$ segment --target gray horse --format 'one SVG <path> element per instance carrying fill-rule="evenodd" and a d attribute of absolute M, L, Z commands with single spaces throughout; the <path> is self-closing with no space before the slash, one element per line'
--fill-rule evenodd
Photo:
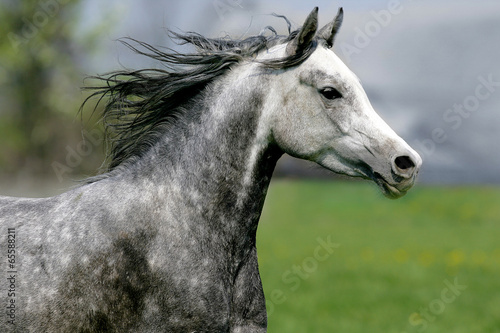
<path fill-rule="evenodd" d="M 3 232 L 2 251 L 7 257 L 1 279 L 2 309 L 0 332 L 265 332 L 267 324 L 265 301 L 258 269 L 256 245 L 256 230 L 266 194 L 276 162 L 284 153 L 314 162 L 334 172 L 374 180 L 387 197 L 396 198 L 405 194 L 414 183 L 422 160 L 374 111 L 359 81 L 331 49 L 343 16 L 341 9 L 335 19 L 317 31 L 318 8 L 314 8 L 301 29 L 284 36 L 271 32 L 242 40 L 210 39 L 194 33 L 173 34 L 173 38 L 196 46 L 198 51 L 191 54 L 161 51 L 138 41 L 124 41 L 136 51 L 158 60 L 165 65 L 162 70 L 122 71 L 99 78 L 105 82 L 94 92 L 106 101 L 104 118 L 112 146 L 109 169 L 104 173 L 63 194 L 49 198 L 0 198 L 0 222 Z"/>

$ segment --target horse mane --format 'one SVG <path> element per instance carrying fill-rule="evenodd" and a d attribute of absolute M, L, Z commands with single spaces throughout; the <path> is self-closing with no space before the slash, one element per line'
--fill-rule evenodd
<path fill-rule="evenodd" d="M 94 110 L 105 100 L 102 116 L 108 148 L 108 165 L 105 171 L 110 171 L 126 162 L 138 159 L 157 142 L 167 127 L 183 116 L 184 111 L 182 107 L 195 97 L 212 81 L 225 73 L 234 65 L 245 59 L 254 59 L 258 52 L 292 40 L 297 35 L 298 30 L 292 32 L 287 17 L 274 15 L 285 19 L 288 24 L 288 35 L 278 35 L 275 29 L 268 26 L 260 34 L 240 40 L 227 37 L 212 39 L 193 32 L 179 33 L 169 31 L 169 37 L 180 45 L 190 44 L 198 48 L 196 53 L 180 53 L 168 48 L 159 49 L 147 43 L 130 38 L 119 40 L 126 46 L 136 53 L 157 60 L 163 65 L 162 69 L 121 70 L 93 77 L 104 84 L 84 88 L 94 91 L 82 104 L 82 108 L 90 98 L 99 97 Z M 310 47 L 297 54 L 280 59 L 259 61 L 265 68 L 280 69 L 297 65 L 307 59 L 314 49 L 312 43 Z M 271 32 L 270 36 L 264 36 L 266 30 Z"/>

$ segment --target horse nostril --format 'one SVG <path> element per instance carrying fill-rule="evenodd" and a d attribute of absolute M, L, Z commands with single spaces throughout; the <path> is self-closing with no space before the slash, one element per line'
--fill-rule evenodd
<path fill-rule="evenodd" d="M 404 171 L 406 171 L 415 167 L 415 164 L 412 159 L 408 156 L 400 156 L 395 159 L 395 163 L 398 168 Z"/>

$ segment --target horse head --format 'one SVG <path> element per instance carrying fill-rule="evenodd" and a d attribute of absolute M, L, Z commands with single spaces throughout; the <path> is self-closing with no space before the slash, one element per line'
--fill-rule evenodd
<path fill-rule="evenodd" d="M 397 198 L 403 196 L 413 185 L 422 162 L 420 156 L 383 121 L 373 108 L 358 78 L 341 60 L 332 50 L 333 42 L 342 22 L 343 13 L 341 8 L 334 20 L 318 31 L 318 10 L 316 7 L 308 16 L 303 26 L 291 40 L 284 44 L 280 44 L 261 54 L 259 58 L 263 61 L 270 61 L 277 58 L 299 57 L 301 53 L 310 52 L 306 60 L 295 66 L 275 72 L 275 79 L 269 88 L 274 97 L 272 103 L 275 107 L 271 129 L 274 141 L 285 152 L 292 156 L 312 161 L 336 173 L 373 180 L 388 198 Z"/>

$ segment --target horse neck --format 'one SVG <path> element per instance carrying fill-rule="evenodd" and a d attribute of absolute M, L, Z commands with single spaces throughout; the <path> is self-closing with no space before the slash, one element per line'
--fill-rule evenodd
<path fill-rule="evenodd" d="M 273 170 L 278 159 L 283 153 L 271 143 L 270 136 L 263 110 L 266 97 L 263 89 L 257 85 L 259 78 L 250 78 L 246 80 L 231 80 L 227 77 L 223 77 L 211 85 L 185 112 L 186 118 L 165 135 L 155 155 L 165 156 L 165 160 L 160 163 L 155 159 L 158 183 L 163 183 L 169 193 L 165 200 L 176 203 L 175 213 L 182 219 L 195 221 L 199 224 L 210 224 L 215 228 L 224 228 L 224 236 L 236 238 L 240 235 L 249 235 L 253 240 Z"/>

